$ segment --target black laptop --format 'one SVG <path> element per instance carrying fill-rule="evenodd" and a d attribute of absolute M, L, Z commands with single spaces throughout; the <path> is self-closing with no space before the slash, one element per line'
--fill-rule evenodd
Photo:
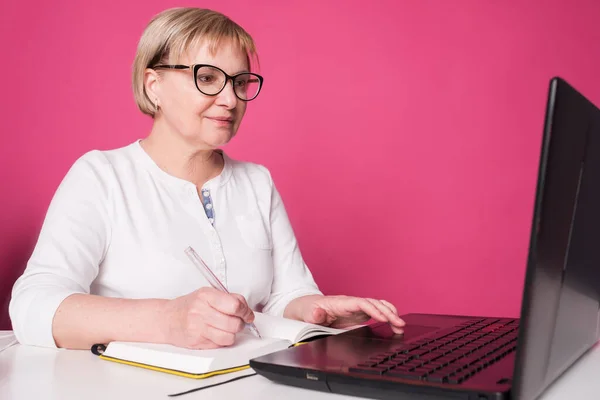
<path fill-rule="evenodd" d="M 276 382 L 311 389 L 377 399 L 460 399 L 471 400 L 512 399 L 527 400 L 536 398 L 575 361 L 595 344 L 599 336 L 600 263 L 600 110 L 563 79 L 554 77 L 550 82 L 541 150 L 536 196 L 520 318 L 419 314 L 402 315 L 407 324 L 403 335 L 395 335 L 386 323 L 376 323 L 334 336 L 327 337 L 251 360 L 250 365 L 256 372 Z"/>

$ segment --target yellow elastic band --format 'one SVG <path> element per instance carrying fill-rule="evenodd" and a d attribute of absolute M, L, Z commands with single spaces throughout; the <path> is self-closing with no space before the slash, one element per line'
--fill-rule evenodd
<path fill-rule="evenodd" d="M 244 370 L 249 368 L 249 365 L 245 365 L 216 371 L 212 371 L 207 373 L 198 374 L 194 374 L 181 371 L 157 367 L 145 364 L 128 361 L 102 355 L 100 355 L 99 358 L 110 361 L 122 364 L 129 365 L 152 370 L 171 374 L 194 379 L 202 379 L 217 375 L 220 375 L 239 371 Z"/>

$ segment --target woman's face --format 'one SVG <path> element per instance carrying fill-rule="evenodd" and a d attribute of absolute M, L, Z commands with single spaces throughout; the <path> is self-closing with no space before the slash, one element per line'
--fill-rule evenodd
<path fill-rule="evenodd" d="M 228 80 L 226 86 L 219 94 L 212 96 L 201 93 L 196 86 L 192 70 L 161 69 L 156 80 L 149 79 L 149 85 L 158 100 L 159 111 L 155 116 L 155 121 L 166 124 L 169 130 L 179 135 L 187 142 L 200 149 L 213 149 L 228 143 L 236 133 L 240 125 L 246 109 L 246 102 L 241 100 L 235 95 L 232 81 Z M 186 65 L 199 64 L 207 64 L 217 67 L 232 76 L 241 72 L 250 72 L 246 54 L 238 48 L 225 41 L 212 56 L 206 45 L 201 43 L 197 48 L 190 49 L 177 63 Z M 201 89 L 210 81 L 217 78 L 218 71 L 204 68 L 198 74 L 199 85 Z"/>

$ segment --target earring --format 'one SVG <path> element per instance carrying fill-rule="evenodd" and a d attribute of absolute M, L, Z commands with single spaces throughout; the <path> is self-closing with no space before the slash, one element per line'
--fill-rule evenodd
<path fill-rule="evenodd" d="M 158 103 L 158 99 L 156 98 L 155 102 L 154 106 L 155 104 L 155 112 L 158 112 L 159 107 Z"/>

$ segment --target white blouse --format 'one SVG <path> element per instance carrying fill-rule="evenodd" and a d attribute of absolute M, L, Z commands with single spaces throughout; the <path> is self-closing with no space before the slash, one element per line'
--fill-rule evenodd
<path fill-rule="evenodd" d="M 252 309 L 275 315 L 282 315 L 287 304 L 296 297 L 321 293 L 303 259 L 281 198 L 267 169 L 259 164 L 236 161 L 223 154 L 225 162 L 221 174 L 202 186 L 203 203 L 194 184 L 172 176 L 160 169 L 136 141 L 128 146 L 108 151 L 90 151 L 75 162 L 58 188 L 51 202 L 35 248 L 23 274 L 14 285 L 9 310 L 15 335 L 21 343 L 49 347 L 56 347 L 52 334 L 52 321 L 59 304 L 72 293 L 89 293 L 104 296 L 136 299 L 147 298 L 173 298 L 184 295 L 209 284 L 183 252 L 191 245 L 230 291 L 244 296 Z"/>

